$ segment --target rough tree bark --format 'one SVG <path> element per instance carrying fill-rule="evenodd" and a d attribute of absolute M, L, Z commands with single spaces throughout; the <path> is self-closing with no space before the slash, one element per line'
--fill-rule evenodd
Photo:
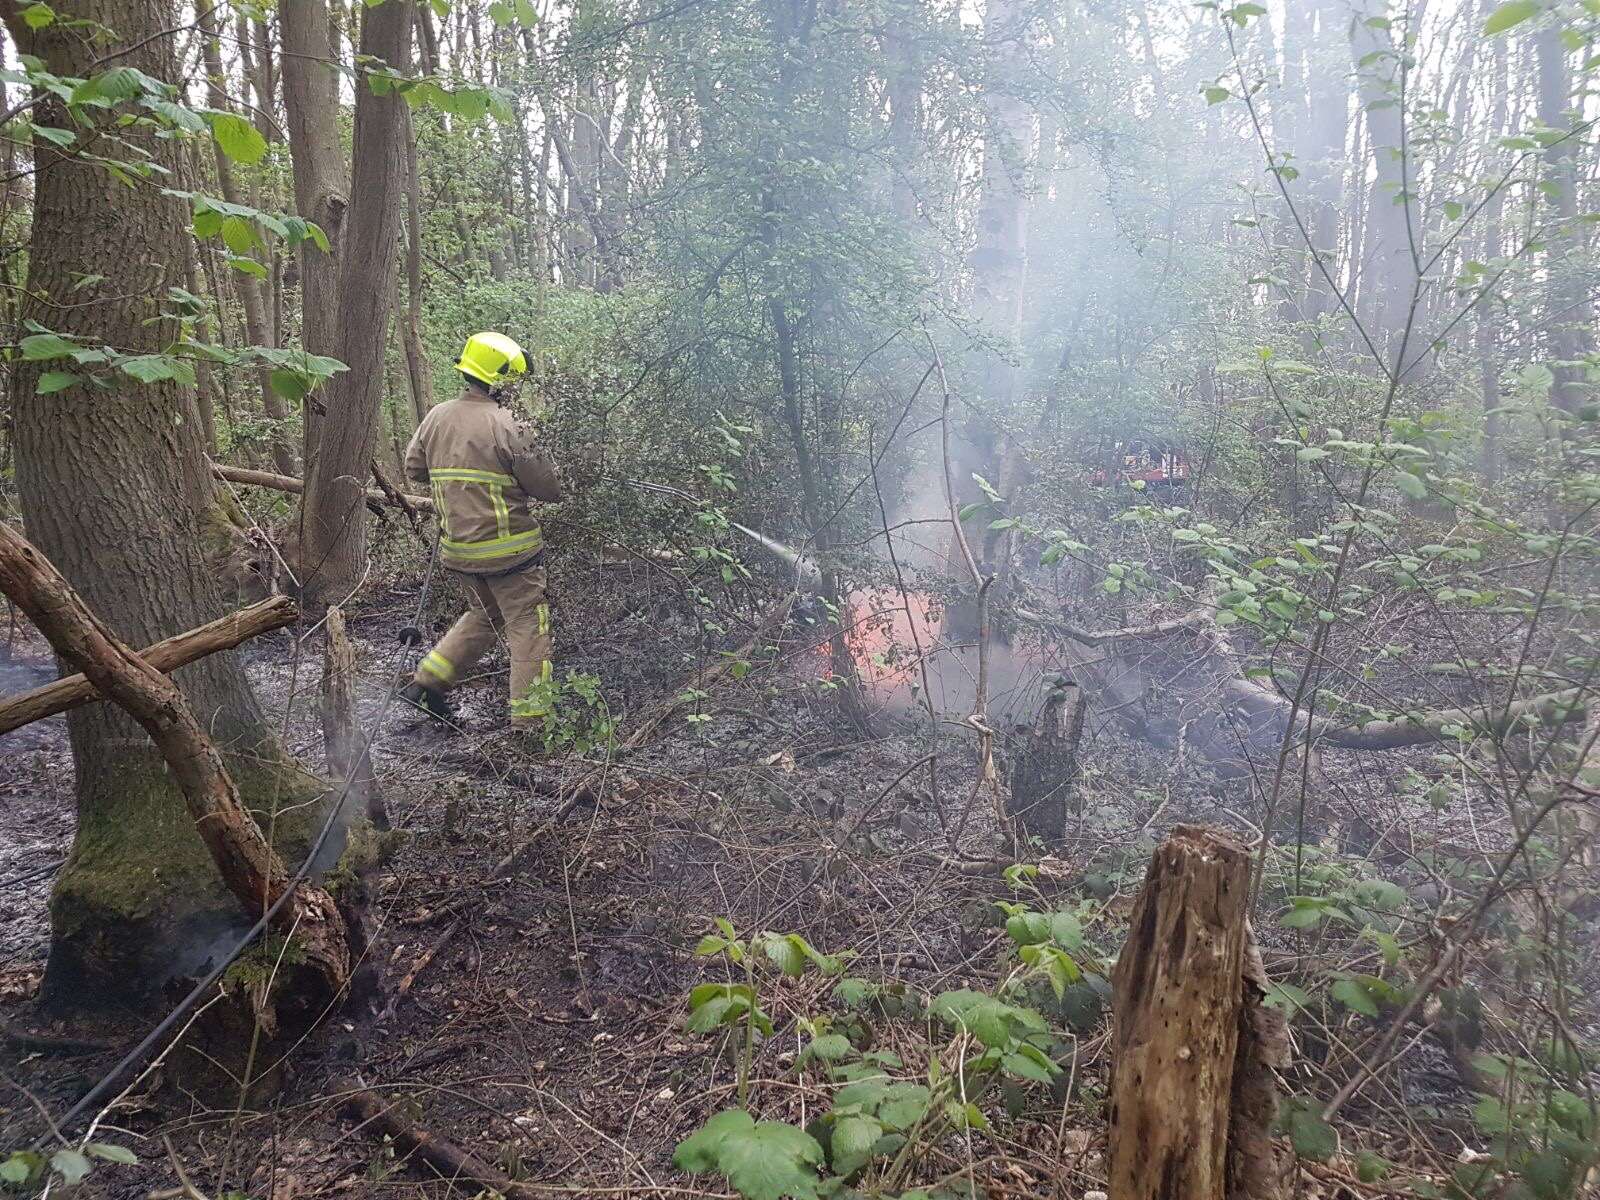
<path fill-rule="evenodd" d="M 1219 832 L 1179 825 L 1153 856 L 1131 918 L 1130 935 L 1113 972 L 1113 1074 L 1110 1106 L 1109 1193 L 1119 1200 L 1263 1200 L 1276 1195 L 1279 1170 L 1269 1132 L 1276 1103 L 1269 1068 L 1278 1063 L 1283 1047 L 1261 1002 L 1264 978 L 1247 978 L 1246 965 L 1256 966 L 1246 913 L 1250 862 L 1246 848 Z"/>
<path fill-rule="evenodd" d="M 397 198 L 403 180 L 405 101 L 396 91 L 375 95 L 363 75 L 357 82 L 352 155 L 352 200 L 346 212 L 338 250 L 331 353 L 349 368 L 327 383 L 322 397 L 327 414 L 314 422 L 307 411 L 306 490 L 301 509 L 299 550 L 306 603 L 314 610 L 355 588 L 367 564 L 367 524 L 361 515 L 365 480 L 377 439 L 383 388 L 383 358 L 396 274 L 395 248 L 399 225 Z M 403 70 L 408 60 L 412 19 L 408 0 L 393 0 L 362 12 L 360 55 Z M 308 303 L 306 317 L 308 336 L 313 313 Z"/>
<path fill-rule="evenodd" d="M 285 0 L 279 7 L 283 53 L 283 88 L 296 206 L 300 217 L 316 222 L 326 233 L 332 253 L 323 254 L 308 243 L 302 243 L 298 254 L 302 288 L 303 347 L 314 354 L 334 355 L 337 342 L 338 267 L 342 241 L 343 219 L 349 193 L 339 127 L 338 74 L 332 48 L 326 0 Z M 313 445 L 321 422 L 313 407 L 306 411 L 306 446 Z"/>
<path fill-rule="evenodd" d="M 170 383 L 136 386 L 124 379 L 108 390 L 73 387 L 43 398 L 34 395 L 41 364 L 17 363 L 12 378 L 18 485 L 29 536 L 124 642 L 147 646 L 223 613 L 212 553 L 232 534 L 216 502 L 191 398 Z M 238 908 L 223 888 L 166 765 L 131 718 L 111 705 L 78 708 L 67 719 L 77 774 L 78 827 L 72 852 L 52 894 L 52 941 L 42 998 L 59 1009 L 141 1002 L 157 992 L 174 959 L 214 932 L 219 913 L 235 920 Z M 158 315 L 168 288 L 181 283 L 187 213 L 155 188 L 119 188 L 100 167 L 41 144 L 22 318 L 132 352 L 161 353 L 177 332 Z M 278 829 L 304 831 L 322 787 L 286 759 L 233 654 L 220 653 L 182 669 L 176 677 L 250 804 L 297 810 Z M 99 54 L 163 80 L 176 78 L 169 6 L 150 0 L 86 0 L 72 14 L 117 32 L 112 47 L 89 41 L 65 21 L 35 31 L 8 13 L 16 42 L 62 76 L 89 76 Z M 175 168 L 173 145 L 134 125 L 115 136 L 141 142 L 159 164 Z M 37 115 L 45 125 L 71 124 L 54 98 L 41 101 Z M 89 109 L 85 121 L 109 126 L 117 112 Z M 97 136 L 79 125 L 81 145 Z"/>

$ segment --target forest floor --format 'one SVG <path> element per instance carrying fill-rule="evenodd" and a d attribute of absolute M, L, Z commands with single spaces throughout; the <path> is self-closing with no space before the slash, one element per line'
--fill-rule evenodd
<path fill-rule="evenodd" d="M 142 1165 L 95 1173 L 88 1186 L 106 1196 L 144 1196 L 179 1184 L 162 1137 L 210 1196 L 233 1190 L 257 1200 L 336 1195 L 441 1197 L 476 1193 L 398 1155 L 389 1141 L 355 1132 L 339 1101 L 352 1078 L 383 1095 L 405 1094 L 407 1119 L 474 1152 L 539 1193 L 579 1196 L 721 1195 L 714 1177 L 688 1178 L 670 1165 L 674 1145 L 734 1099 L 734 1068 L 715 1038 L 685 1032 L 686 995 L 697 982 L 725 977 L 726 966 L 693 950 L 719 917 L 740 931 L 797 932 L 824 953 L 852 952 L 848 973 L 918 994 L 995 985 L 1009 946 L 992 901 L 1017 898 L 1000 869 L 1013 859 L 975 786 L 975 749 L 948 718 L 935 797 L 919 762 L 929 753 L 927 725 L 885 720 L 886 736 L 863 740 L 841 718 L 827 688 L 816 628 L 790 624 L 775 664 L 717 684 L 693 723 L 682 708 L 638 751 L 610 762 L 601 804 L 576 808 L 535 840 L 515 871 L 495 879 L 494 866 L 556 807 L 553 792 L 596 769 L 594 762 L 513 760 L 498 734 L 505 661 L 494 655 L 458 694 L 460 727 L 452 731 L 392 704 L 372 748 L 400 850 L 372 876 L 372 957 L 385 991 L 347 1009 L 289 1057 L 287 1087 L 263 1111 L 186 1103 L 167 1088 L 156 1105 L 131 1104 L 111 1122 L 129 1132 Z M 1092 710 L 1083 745 L 1080 817 L 1033 881 L 1046 905 L 1070 909 L 1089 891 L 1106 903 L 1089 939 L 1110 954 L 1155 838 L 1180 819 L 1241 828 L 1235 800 Z M 646 570 L 557 563 L 558 667 L 597 674 L 621 724 L 672 695 L 696 666 L 745 641 L 771 595 L 754 594 L 722 633 L 706 634 L 685 600 Z M 1053 1088 L 1030 1088 L 982 1140 L 950 1138 L 930 1148 L 919 1180 L 967 1180 L 987 1196 L 1076 1197 L 1101 1186 L 1108 1037 L 1096 994 L 1081 993 L 1069 1009 L 1070 1073 Z M 24 1025 L 43 966 L 50 868 L 71 845 L 71 761 L 61 717 L 0 738 L 0 880 L 40 873 L 0 891 L 0 1017 Z M 750 1107 L 803 1124 L 825 1098 L 823 1086 L 795 1067 L 798 1019 L 834 1011 L 828 979 L 772 974 L 761 986 L 778 1032 L 757 1052 Z M 308 762 L 322 758 L 314 700 L 319 661 L 282 634 L 261 638 L 244 653 L 259 693 Z M 395 631 L 410 620 L 420 580 L 409 574 L 350 616 L 362 666 L 361 719 L 376 722 L 398 672 L 414 660 L 396 649 Z M 0 1045 L 0 1066 L 57 1112 L 116 1060 L 114 1053 L 65 1056 Z M 878 1016 L 868 1036 L 915 1068 L 934 1052 L 925 1023 Z M 37 642 L 15 644 L 0 689 L 18 691 L 54 674 Z M 14 1091 L 0 1098 L 0 1127 L 32 1128 L 37 1114 Z M 442 629 L 460 598 L 446 587 L 433 596 L 433 628 Z M 1439 1075 L 1439 1055 L 1418 1047 L 1417 1080 Z M 426 959 L 408 993 L 383 1011 L 398 982 Z"/>

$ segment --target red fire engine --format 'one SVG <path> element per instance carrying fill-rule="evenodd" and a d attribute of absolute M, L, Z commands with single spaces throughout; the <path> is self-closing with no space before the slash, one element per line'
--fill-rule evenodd
<path fill-rule="evenodd" d="M 1131 441 L 1115 443 L 1109 460 L 1120 465 L 1115 468 L 1115 482 L 1121 484 L 1141 482 L 1147 487 L 1175 488 L 1185 486 L 1189 472 L 1189 465 L 1182 450 L 1172 446 L 1148 442 Z M 1105 486 L 1108 481 L 1108 469 L 1103 465 L 1096 468 L 1091 479 L 1094 486 Z"/>

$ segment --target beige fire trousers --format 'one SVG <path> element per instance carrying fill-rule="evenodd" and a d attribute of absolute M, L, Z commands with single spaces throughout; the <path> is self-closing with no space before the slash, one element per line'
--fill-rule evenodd
<path fill-rule="evenodd" d="M 530 567 L 502 575 L 458 575 L 472 590 L 473 605 L 421 661 L 414 679 L 423 686 L 447 691 L 466 676 L 499 637 L 504 639 L 511 655 L 509 705 L 512 727 L 533 727 L 548 711 L 548 696 L 531 694 L 535 684 L 550 682 L 552 638 L 546 593 L 547 579 L 544 567 Z"/>

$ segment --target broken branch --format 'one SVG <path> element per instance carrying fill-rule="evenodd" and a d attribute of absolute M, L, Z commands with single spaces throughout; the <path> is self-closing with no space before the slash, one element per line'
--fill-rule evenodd
<path fill-rule="evenodd" d="M 360 1121 L 359 1130 L 372 1136 L 386 1135 L 403 1154 L 415 1156 L 436 1170 L 445 1180 L 475 1184 L 511 1200 L 537 1200 L 538 1192 L 515 1181 L 476 1155 L 401 1117 L 392 1106 L 354 1081 L 336 1085 L 348 1093 L 340 1103 L 343 1110 Z"/>
<path fill-rule="evenodd" d="M 276 596 L 155 644 L 138 653 L 140 658 L 164 674 L 219 651 L 234 648 L 252 637 L 293 624 L 300 614 L 288 596 Z M 100 694 L 84 674 L 74 674 L 0 702 L 0 734 L 99 699 Z"/>
<path fill-rule="evenodd" d="M 218 478 L 232 483 L 266 488 L 294 495 L 303 495 L 305 488 L 304 479 L 219 463 L 212 463 L 212 472 Z M 433 498 L 395 491 L 394 497 L 378 487 L 364 490 L 365 499 L 376 504 L 400 508 L 409 513 L 411 509 L 432 514 L 434 507 Z"/>

